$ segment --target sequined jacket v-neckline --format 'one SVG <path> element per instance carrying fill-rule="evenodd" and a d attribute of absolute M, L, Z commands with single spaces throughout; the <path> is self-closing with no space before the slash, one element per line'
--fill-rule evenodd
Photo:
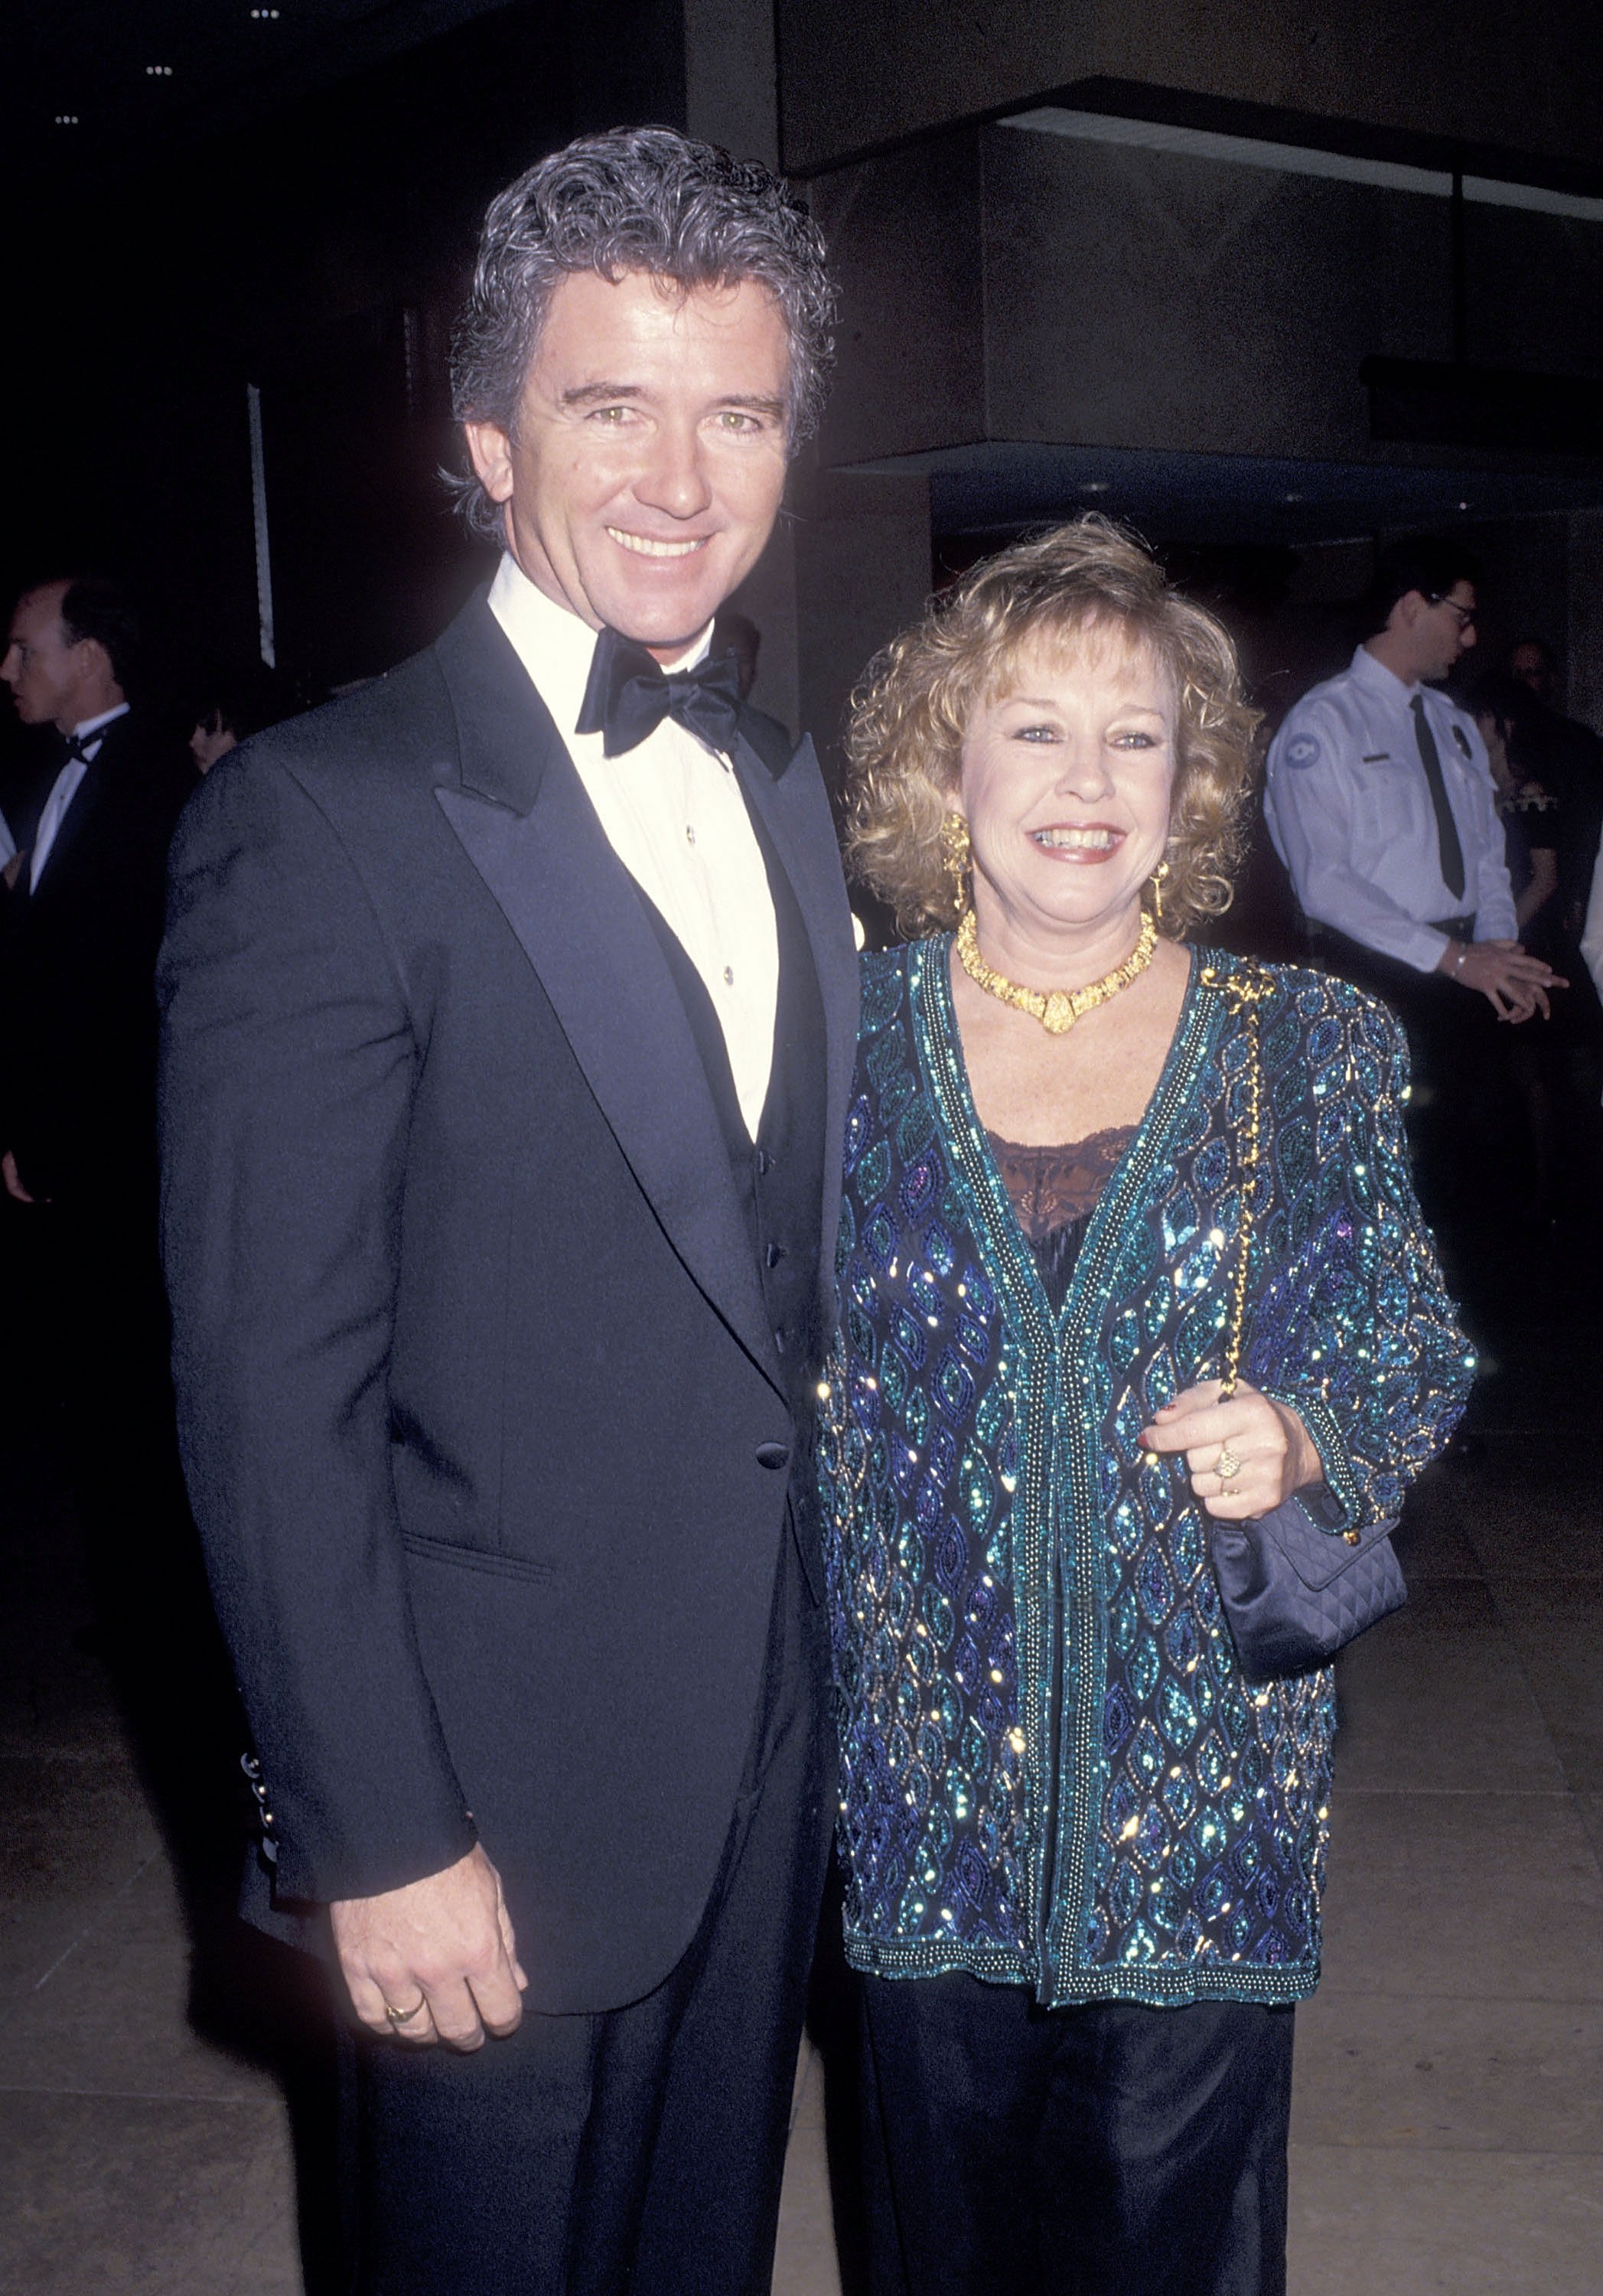
<path fill-rule="evenodd" d="M 957 1970 L 1030 1986 L 1042 2001 L 1298 1998 L 1315 1984 L 1334 1705 L 1328 1669 L 1265 1686 L 1244 1681 L 1216 1598 L 1203 1519 L 1177 1469 L 1144 1465 L 1136 1434 L 1159 1404 L 1218 1368 L 1238 1202 L 1247 1029 L 1195 959 L 1174 1039 L 1148 1111 L 1092 1212 L 1062 1310 L 1053 1313 L 973 1106 L 951 1002 L 947 938 L 866 959 L 838 1254 L 844 1324 L 822 1409 L 821 1453 L 841 1726 L 848 1958 L 890 1977 Z M 1319 974 L 1274 967 L 1260 1033 L 1272 1144 L 1259 1178 L 1245 1375 L 1299 1409 L 1324 1461 L 1336 1529 L 1393 1511 L 1461 1409 L 1471 1370 L 1409 1181 L 1401 1131 L 1406 1057 L 1394 1022 L 1372 999 Z"/>

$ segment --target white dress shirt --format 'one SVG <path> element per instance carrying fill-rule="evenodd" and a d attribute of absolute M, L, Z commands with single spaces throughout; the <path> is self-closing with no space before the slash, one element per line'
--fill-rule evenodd
<path fill-rule="evenodd" d="M 616 854 L 675 934 L 707 989 L 722 1028 L 740 1109 L 750 1136 L 757 1135 L 770 1081 L 779 985 L 778 932 L 765 865 L 732 765 L 675 721 L 666 718 L 639 746 L 610 760 L 604 756 L 602 735 L 577 733 L 597 635 L 572 612 L 545 596 L 505 554 L 490 587 L 488 606 L 516 651 L 560 732 L 584 787 Z M 683 657 L 667 667 L 688 669 L 705 656 L 711 625 Z"/>
<path fill-rule="evenodd" d="M 1424 972 L 1435 969 L 1448 939 L 1433 921 L 1473 914 L 1475 939 L 1518 939 L 1503 834 L 1484 748 L 1473 718 L 1435 687 L 1406 685 L 1361 644 L 1347 670 L 1315 687 L 1293 708 L 1269 750 L 1264 808 L 1273 843 L 1289 872 L 1304 914 Z M 1437 819 L 1420 754 L 1412 701 L 1419 694 L 1465 860 L 1465 889 L 1455 895 L 1443 881 Z"/>
<path fill-rule="evenodd" d="M 126 701 L 107 711 L 75 725 L 70 738 L 87 742 L 85 756 L 70 758 L 61 768 L 42 810 L 32 850 L 29 869 L 29 893 L 36 890 L 64 817 L 86 775 L 87 766 L 98 754 L 100 744 L 86 739 L 95 730 L 102 731 L 130 710 Z"/>

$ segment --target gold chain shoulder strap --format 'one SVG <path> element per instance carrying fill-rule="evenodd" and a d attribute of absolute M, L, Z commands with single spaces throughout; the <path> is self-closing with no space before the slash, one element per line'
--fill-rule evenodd
<path fill-rule="evenodd" d="M 1259 1045 L 1259 1005 L 1275 992 L 1275 983 L 1264 967 L 1255 965 L 1229 972 L 1206 965 L 1199 976 L 1204 985 L 1221 990 L 1235 1013 L 1245 1017 L 1248 1047 L 1247 1075 L 1247 1135 L 1240 1152 L 1240 1202 L 1238 1258 L 1231 1282 L 1231 1315 L 1220 1398 L 1225 1401 L 1234 1396 L 1239 1382 L 1250 1259 L 1254 1191 L 1262 1152 L 1262 1079 Z"/>

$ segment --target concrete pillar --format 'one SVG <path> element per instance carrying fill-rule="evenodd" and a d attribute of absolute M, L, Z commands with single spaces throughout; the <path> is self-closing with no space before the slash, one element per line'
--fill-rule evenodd
<path fill-rule="evenodd" d="M 855 476 L 818 471 L 809 449 L 794 467 L 778 529 L 762 562 L 730 603 L 756 624 L 763 638 L 753 701 L 789 727 L 812 733 L 831 786 L 839 786 L 840 742 L 849 696 L 872 654 L 920 612 L 930 589 L 930 532 L 928 482 L 921 479 Z"/>
<path fill-rule="evenodd" d="M 873 477 L 820 472 L 799 497 L 793 533 L 799 630 L 798 687 L 802 724 L 813 734 L 831 786 L 838 786 L 840 744 L 850 694 L 874 653 L 921 611 L 931 588 L 930 529 L 928 481 L 920 478 Z"/>
<path fill-rule="evenodd" d="M 775 30 L 771 0 L 683 0 L 685 112 L 688 132 L 726 148 L 737 156 L 758 160 L 771 167 L 778 166 L 779 137 Z"/>
<path fill-rule="evenodd" d="M 753 701 L 793 729 L 812 732 L 832 781 L 839 775 L 838 741 L 851 690 L 876 650 L 920 611 L 931 583 L 928 485 L 920 480 L 844 477 L 820 472 L 809 448 L 792 471 L 786 507 L 768 551 L 731 604 L 755 622 L 762 637 Z M 683 0 L 685 120 L 689 132 L 777 167 L 779 132 L 774 21 L 771 0 Z"/>
<path fill-rule="evenodd" d="M 779 137 L 775 31 L 771 0 L 683 0 L 686 130 L 690 133 L 773 168 L 778 166 Z M 731 604 L 757 625 L 761 640 L 753 701 L 794 731 L 802 724 L 798 684 L 796 568 L 789 527 L 784 516 L 762 561 Z"/>

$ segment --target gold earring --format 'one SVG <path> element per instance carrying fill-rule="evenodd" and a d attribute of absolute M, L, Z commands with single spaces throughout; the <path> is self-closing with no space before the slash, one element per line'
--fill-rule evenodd
<path fill-rule="evenodd" d="M 1160 862 L 1150 881 L 1152 888 L 1152 917 L 1155 924 L 1160 923 L 1162 915 L 1161 888 L 1171 873 L 1169 863 L 1165 860 Z"/>
<path fill-rule="evenodd" d="M 953 811 L 945 814 L 941 828 L 942 871 L 951 881 L 955 915 L 961 920 L 968 907 L 967 881 L 971 858 L 971 844 L 968 823 L 963 816 Z"/>

